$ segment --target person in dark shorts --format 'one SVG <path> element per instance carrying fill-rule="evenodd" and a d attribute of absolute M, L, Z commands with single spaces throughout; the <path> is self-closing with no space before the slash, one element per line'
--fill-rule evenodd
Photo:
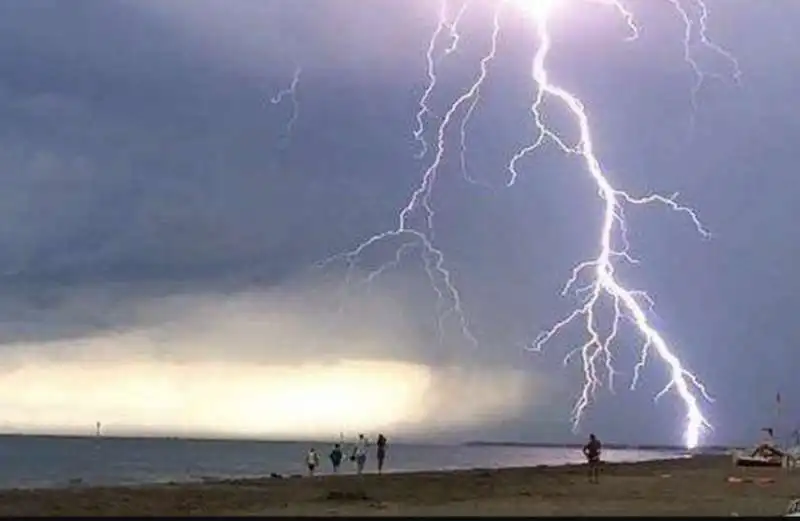
<path fill-rule="evenodd" d="M 338 473 L 339 468 L 341 464 L 343 457 L 343 453 L 340 444 L 337 443 L 329 455 L 330 460 L 332 464 L 333 470 L 334 473 Z"/>
<path fill-rule="evenodd" d="M 313 447 L 308 452 L 306 456 L 306 462 L 309 476 L 313 476 L 317 467 L 319 466 L 319 456 Z"/>
<path fill-rule="evenodd" d="M 384 465 L 386 454 L 386 449 L 387 439 L 383 434 L 379 434 L 376 445 L 377 445 L 377 459 L 378 473 L 381 474 Z"/>
<path fill-rule="evenodd" d="M 602 447 L 601 443 L 594 434 L 590 434 L 588 443 L 583 448 L 583 453 L 587 460 L 589 468 L 589 479 L 590 483 L 599 483 L 599 476 L 600 458 Z"/>

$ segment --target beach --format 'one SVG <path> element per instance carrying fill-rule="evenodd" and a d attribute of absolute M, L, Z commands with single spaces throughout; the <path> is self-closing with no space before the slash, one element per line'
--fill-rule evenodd
<path fill-rule="evenodd" d="M 599 485 L 588 483 L 585 467 L 579 465 L 509 469 L 387 474 L 383 475 L 264 478 L 189 484 L 173 484 L 127 487 L 75 487 L 58 489 L 0 491 L 0 515 L 326 515 L 330 516 L 389 515 L 515 515 L 519 516 L 578 515 L 723 515 L 781 515 L 791 499 L 800 496 L 800 471 L 790 473 L 782 469 L 732 468 L 730 456 L 698 456 L 686 459 L 632 463 L 604 464 Z M 731 482 L 731 475 L 742 480 Z"/>

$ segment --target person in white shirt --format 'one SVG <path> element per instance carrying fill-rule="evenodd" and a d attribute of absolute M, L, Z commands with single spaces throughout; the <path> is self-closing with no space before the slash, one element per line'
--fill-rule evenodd
<path fill-rule="evenodd" d="M 358 475 L 362 474 L 366 463 L 368 451 L 368 442 L 364 435 L 359 433 L 359 437 L 354 448 L 353 454 L 350 459 L 356 463 Z"/>
<path fill-rule="evenodd" d="M 311 448 L 308 452 L 306 456 L 306 462 L 308 470 L 309 476 L 314 476 L 315 471 L 319 464 L 319 456 L 315 449 Z"/>

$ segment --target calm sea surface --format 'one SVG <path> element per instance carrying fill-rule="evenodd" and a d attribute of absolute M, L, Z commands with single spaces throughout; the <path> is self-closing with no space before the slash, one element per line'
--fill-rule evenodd
<path fill-rule="evenodd" d="M 323 472 L 331 471 L 327 456 L 331 445 L 287 442 L 221 441 L 167 439 L 82 438 L 23 436 L 2 436 L 0 440 L 0 488 L 30 488 L 63 486 L 80 482 L 84 485 L 124 485 L 166 482 L 184 482 L 223 478 L 264 476 L 273 473 L 285 475 L 304 473 L 303 459 L 306 451 L 313 445 L 320 452 Z M 551 465 L 582 462 L 583 458 L 577 449 L 529 447 L 408 445 L 389 445 L 385 472 Z M 605 450 L 603 458 L 608 461 L 637 461 L 677 457 L 677 453 L 631 450 Z M 375 472 L 374 451 L 367 463 L 368 472 Z M 343 471 L 350 474 L 355 470 L 347 460 L 343 465 Z"/>

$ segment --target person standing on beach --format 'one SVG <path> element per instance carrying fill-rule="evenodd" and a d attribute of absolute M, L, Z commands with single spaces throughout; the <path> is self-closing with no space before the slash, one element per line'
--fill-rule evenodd
<path fill-rule="evenodd" d="M 583 448 L 583 453 L 587 460 L 589 468 L 589 479 L 590 483 L 599 483 L 599 474 L 600 458 L 602 447 L 601 443 L 594 434 L 590 434 L 588 443 Z"/>
<path fill-rule="evenodd" d="M 338 473 L 339 468 L 343 458 L 343 455 L 340 444 L 336 443 L 334 447 L 329 456 L 330 460 L 332 464 L 333 470 L 334 473 Z"/>
<path fill-rule="evenodd" d="M 315 471 L 319 464 L 319 456 L 315 449 L 311 448 L 308 452 L 306 456 L 306 462 L 309 476 L 314 476 Z"/>
<path fill-rule="evenodd" d="M 377 445 L 377 463 L 378 473 L 381 474 L 383 468 L 386 455 L 386 449 L 387 439 L 383 434 L 379 434 L 376 445 Z"/>
<path fill-rule="evenodd" d="M 367 457 L 368 448 L 368 444 L 367 440 L 363 434 L 360 433 L 350 460 L 356 462 L 357 472 L 360 476 L 364 469 Z"/>

